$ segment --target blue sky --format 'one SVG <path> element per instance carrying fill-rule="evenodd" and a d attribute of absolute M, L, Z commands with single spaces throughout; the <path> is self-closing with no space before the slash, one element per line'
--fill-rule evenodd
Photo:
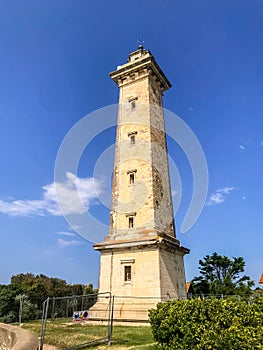
<path fill-rule="evenodd" d="M 164 106 L 184 120 L 196 135 L 206 156 L 209 174 L 208 197 L 201 216 L 190 231 L 181 235 L 180 228 L 193 193 L 193 185 L 191 169 L 183 151 L 172 139 L 168 138 L 169 156 L 176 165 L 182 181 L 182 199 L 176 215 L 177 235 L 183 244 L 191 249 L 191 254 L 185 257 L 187 280 L 198 274 L 198 260 L 215 251 L 230 257 L 243 256 L 246 262 L 246 273 L 257 282 L 263 269 L 262 239 L 263 101 L 263 46 L 263 0 L 239 0 L 133 1 L 29 1 L 0 1 L 0 157 L 1 161 L 0 182 L 0 230 L 1 240 L 0 269 L 0 283 L 8 283 L 11 275 L 23 272 L 41 273 L 62 278 L 72 283 L 92 283 L 97 286 L 99 266 L 99 254 L 93 251 L 92 244 L 81 236 L 75 233 L 58 211 L 54 194 L 54 167 L 59 148 L 68 131 L 83 117 L 103 107 L 117 103 L 118 90 L 107 74 L 125 62 L 129 53 L 137 48 L 139 35 L 143 35 L 145 48 L 150 49 L 173 86 L 164 96 Z M 105 149 L 114 144 L 115 128 L 110 128 L 90 142 L 80 160 L 77 177 L 68 173 L 68 183 L 76 181 L 88 211 L 100 222 L 104 223 L 106 236 L 109 217 L 108 209 L 100 203 L 90 183 L 96 162 Z M 97 193 L 102 196 L 110 187 L 98 183 Z M 65 191 L 66 198 L 71 194 Z"/>

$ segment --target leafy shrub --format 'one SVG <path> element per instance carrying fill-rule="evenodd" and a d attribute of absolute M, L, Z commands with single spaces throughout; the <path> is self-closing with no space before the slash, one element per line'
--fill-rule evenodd
<path fill-rule="evenodd" d="M 170 301 L 163 304 L 159 303 L 156 309 L 150 311 L 150 321 L 154 338 L 160 344 L 162 349 L 168 350 L 183 350 L 187 349 L 200 350 L 240 350 L 263 349 L 263 298 L 259 298 L 254 304 L 250 305 L 245 302 L 213 299 L 207 300 L 196 299 L 176 301 Z"/>
<path fill-rule="evenodd" d="M 38 310 L 36 305 L 30 302 L 29 300 L 25 300 L 23 303 L 22 320 L 24 321 L 28 320 L 32 320 L 41 318 L 42 314 L 42 310 Z"/>
<path fill-rule="evenodd" d="M 17 314 L 13 311 L 11 311 L 9 312 L 5 315 L 1 317 L 0 318 L 0 322 L 5 323 L 11 323 L 16 322 L 18 318 L 17 319 Z"/>

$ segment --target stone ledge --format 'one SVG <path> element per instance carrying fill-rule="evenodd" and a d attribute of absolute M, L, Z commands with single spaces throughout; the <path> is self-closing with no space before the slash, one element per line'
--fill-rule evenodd
<path fill-rule="evenodd" d="M 0 350 L 35 350 L 39 349 L 39 344 L 38 337 L 30 331 L 22 329 L 18 327 L 7 324 L 0 323 L 0 337 L 1 341 L 0 346 Z"/>

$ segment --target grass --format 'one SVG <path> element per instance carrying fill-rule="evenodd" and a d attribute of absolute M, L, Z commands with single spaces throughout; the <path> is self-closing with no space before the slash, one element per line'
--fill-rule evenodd
<path fill-rule="evenodd" d="M 94 340 L 107 337 L 108 330 L 107 326 L 74 324 L 73 325 L 72 318 L 63 318 L 47 322 L 45 337 L 45 344 L 53 345 L 61 349 Z M 121 349 L 148 350 L 156 350 L 157 346 L 154 342 L 151 331 L 151 328 L 146 326 L 137 327 L 127 326 L 113 326 L 113 335 L 112 339 L 115 344 L 110 346 L 110 349 L 115 350 Z M 37 320 L 26 323 L 24 323 L 23 328 L 30 330 L 40 336 L 41 332 L 41 320 Z M 107 349 L 107 345 L 100 345 L 97 349 L 102 350 Z"/>

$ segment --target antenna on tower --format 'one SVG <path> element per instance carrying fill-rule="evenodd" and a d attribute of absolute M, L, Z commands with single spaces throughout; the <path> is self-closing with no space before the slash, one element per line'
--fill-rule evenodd
<path fill-rule="evenodd" d="M 144 42 L 142 34 L 141 36 L 140 34 L 139 39 L 137 42 L 139 44 L 138 48 L 141 49 L 143 48 L 143 44 Z"/>

